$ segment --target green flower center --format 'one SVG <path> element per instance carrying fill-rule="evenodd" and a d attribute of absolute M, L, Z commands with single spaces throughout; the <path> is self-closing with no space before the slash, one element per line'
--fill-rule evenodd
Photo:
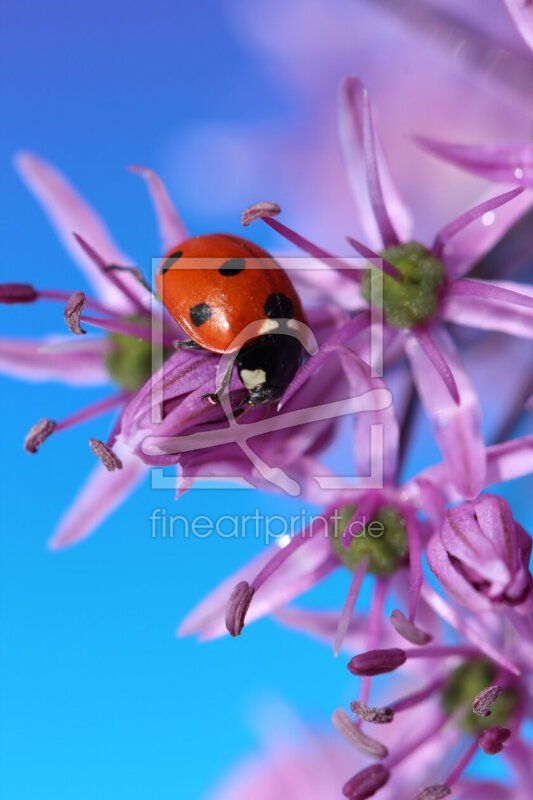
<path fill-rule="evenodd" d="M 495 668 L 490 662 L 483 659 L 477 659 L 462 664 L 453 671 L 448 681 L 441 700 L 444 710 L 450 715 L 464 710 L 459 721 L 461 728 L 468 733 L 477 733 L 493 725 L 506 726 L 516 706 L 518 699 L 517 692 L 512 688 L 505 689 L 492 705 L 490 717 L 481 717 L 473 713 L 472 705 L 475 698 L 482 690 L 493 683 L 495 678 Z"/>
<path fill-rule="evenodd" d="M 346 567 L 353 572 L 361 560 L 365 556 L 369 557 L 368 571 L 377 575 L 387 575 L 393 573 L 404 559 L 408 552 L 408 544 L 405 519 L 394 506 L 384 506 L 377 511 L 369 522 L 363 527 L 352 531 L 355 535 L 347 549 L 342 542 L 342 533 L 355 512 L 355 506 L 349 505 L 339 510 L 333 518 L 330 529 L 332 549 Z"/>
<path fill-rule="evenodd" d="M 152 346 L 150 342 L 137 339 L 129 335 L 116 333 L 111 333 L 107 336 L 111 346 L 105 357 L 105 362 L 111 379 L 119 386 L 127 391 L 136 391 L 153 375 L 152 360 Z M 126 320 L 141 325 L 145 320 L 141 317 L 133 316 Z M 165 361 L 173 351 L 167 348 L 163 352 L 163 358 Z"/>
<path fill-rule="evenodd" d="M 384 273 L 382 297 L 372 284 L 371 273 L 376 267 L 367 270 L 361 286 L 362 295 L 368 303 L 383 308 L 384 316 L 388 324 L 397 328 L 409 328 L 432 318 L 437 310 L 438 300 L 438 290 L 445 277 L 444 265 L 423 246 L 415 242 L 409 242 L 385 250 L 380 254 L 401 273 L 403 280 L 397 280 Z"/>

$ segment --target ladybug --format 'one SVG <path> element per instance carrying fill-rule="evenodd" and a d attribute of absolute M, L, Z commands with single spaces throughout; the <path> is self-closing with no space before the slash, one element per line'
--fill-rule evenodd
<path fill-rule="evenodd" d="M 155 280 L 157 292 L 166 308 L 190 339 L 180 343 L 181 348 L 204 349 L 216 353 L 236 351 L 235 359 L 239 376 L 247 392 L 247 405 L 254 406 L 279 400 L 302 362 L 304 349 L 299 336 L 276 332 L 280 327 L 278 320 L 288 320 L 287 327 L 291 327 L 291 320 L 308 325 L 301 302 L 288 276 L 278 263 L 261 247 L 240 237 L 227 234 L 209 234 L 187 239 L 167 253 L 159 267 Z M 234 342 L 251 322 L 259 325 L 258 334 L 244 344 Z M 229 382 L 232 364 L 222 384 Z M 218 401 L 217 395 L 207 395 L 213 403 Z"/>

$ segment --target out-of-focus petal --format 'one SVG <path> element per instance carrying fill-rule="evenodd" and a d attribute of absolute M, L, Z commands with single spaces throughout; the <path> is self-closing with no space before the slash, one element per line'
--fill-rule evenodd
<path fill-rule="evenodd" d="M 504 443 L 490 447 L 487 451 L 487 467 L 486 486 L 505 482 L 528 475 L 533 473 L 533 435 L 509 440 Z"/>
<path fill-rule="evenodd" d="M 481 433 L 479 401 L 468 376 L 457 354 L 451 339 L 444 329 L 435 327 L 432 331 L 433 339 L 443 354 L 452 371 L 459 391 L 460 403 L 455 403 L 444 385 L 441 377 L 423 351 L 415 337 L 409 336 L 406 345 L 406 351 L 412 367 L 415 381 L 423 404 L 430 418 L 435 436 L 439 445 L 452 482 L 459 494 L 465 498 L 476 497 L 484 483 L 486 469 L 485 456 L 485 447 Z"/>
<path fill-rule="evenodd" d="M 90 535 L 103 519 L 113 512 L 130 494 L 147 472 L 147 468 L 139 459 L 131 454 L 128 448 L 118 442 L 113 449 L 122 462 L 124 468 L 110 472 L 101 464 L 96 467 L 59 523 L 49 543 L 50 548 L 59 549 L 76 544 Z"/>
<path fill-rule="evenodd" d="M 99 338 L 50 337 L 42 340 L 12 339 L 0 339 L 0 373 L 32 381 L 56 381 L 73 385 L 87 386 L 105 384 L 109 382 L 109 375 L 104 363 L 104 357 L 108 345 L 105 339 Z"/>
<path fill-rule="evenodd" d="M 529 0 L 504 0 L 511 16 L 512 17 L 519 32 L 528 45 L 533 49 L 533 6 Z"/>
<path fill-rule="evenodd" d="M 99 252 L 108 264 L 131 265 L 131 261 L 119 248 L 112 239 L 102 220 L 59 171 L 34 154 L 22 152 L 16 156 L 15 163 L 18 171 L 27 186 L 41 204 L 49 219 L 66 249 L 80 267 L 97 294 L 109 305 L 120 311 L 132 311 L 132 305 L 120 290 L 108 279 L 83 250 L 72 234 L 78 233 Z M 139 299 L 144 298 L 146 292 L 134 278 L 127 274 L 122 274 L 121 279 Z"/>
<path fill-rule="evenodd" d="M 516 141 L 488 144 L 458 144 L 443 142 L 423 137 L 416 137 L 417 142 L 428 152 L 463 169 L 490 180 L 496 182 L 533 186 L 533 143 L 529 141 Z"/>
<path fill-rule="evenodd" d="M 366 89 L 356 77 L 350 75 L 342 82 L 339 93 L 339 103 L 338 122 L 341 145 L 355 201 L 359 211 L 359 215 L 369 242 L 374 249 L 380 249 L 384 245 L 394 244 L 398 239 L 407 240 L 412 237 L 413 226 L 411 218 L 393 182 L 374 130 L 371 109 Z"/>
<path fill-rule="evenodd" d="M 186 228 L 175 208 L 162 180 L 155 172 L 148 168 L 140 166 L 132 166 L 128 168 L 133 172 L 142 176 L 147 183 L 158 223 L 162 254 L 167 252 L 189 236 Z"/>

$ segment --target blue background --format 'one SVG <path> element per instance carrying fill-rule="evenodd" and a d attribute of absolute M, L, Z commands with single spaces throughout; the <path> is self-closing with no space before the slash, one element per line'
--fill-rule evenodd
<path fill-rule="evenodd" d="M 335 662 L 327 648 L 267 621 L 250 627 L 241 641 L 224 640 L 203 646 L 173 636 L 179 620 L 204 593 L 260 549 L 255 540 L 152 540 L 148 515 L 156 503 L 147 483 L 83 545 L 57 554 L 44 547 L 58 518 L 95 462 L 86 444 L 88 435 L 105 436 L 110 417 L 55 437 L 33 459 L 21 450 L 25 431 L 43 415 L 59 418 L 106 392 L 68 389 L 56 384 L 29 385 L 2 378 L 2 600 L 2 796 L 14 800 L 34 798 L 202 798 L 228 765 L 253 746 L 253 715 L 265 697 L 281 695 L 307 717 L 325 724 L 332 710 L 351 695 L 342 658 Z M 201 197 L 210 185 L 199 150 L 190 150 L 183 174 L 168 152 L 200 122 L 271 124 L 291 135 L 309 115 L 309 98 L 279 87 L 230 25 L 222 2 L 64 2 L 29 3 L 23 0 L 1 4 L 2 148 L 0 159 L 2 240 L 0 258 L 2 280 L 30 280 L 42 287 L 73 289 L 84 287 L 41 212 L 12 170 L 12 155 L 19 149 L 33 149 L 60 167 L 100 211 L 123 248 L 145 266 L 157 251 L 155 227 L 143 185 L 122 169 L 128 163 L 148 164 L 164 175 L 188 225 L 194 233 L 214 227 L 238 230 L 239 208 L 224 206 L 224 187 L 213 181 L 219 210 L 201 214 Z M 208 510 L 295 512 L 298 502 L 239 491 L 184 495 L 174 513 L 189 515 Z M 22 309 L 3 309 L 0 318 L 3 335 L 34 335 L 62 329 L 61 309 L 45 303 Z M 315 592 L 313 602 L 339 605 L 348 584 L 348 576 L 339 574 Z M 258 229 L 256 237 L 268 246 L 272 237 Z M 257 200 L 276 182 L 257 187 Z M 517 500 L 523 483 L 507 490 Z M 343 74 L 340 70 L 331 86 L 332 95 Z M 437 454 L 424 450 L 424 463 Z M 173 511 L 170 493 L 163 502 Z"/>

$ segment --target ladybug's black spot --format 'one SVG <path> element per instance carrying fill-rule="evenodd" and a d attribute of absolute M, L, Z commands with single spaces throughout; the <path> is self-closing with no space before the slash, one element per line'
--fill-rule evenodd
<path fill-rule="evenodd" d="M 190 309 L 190 317 L 191 321 L 196 327 L 200 326 L 208 320 L 209 320 L 212 314 L 212 310 L 210 306 L 204 303 L 200 303 Z"/>
<path fill-rule="evenodd" d="M 226 261 L 219 269 L 220 274 L 224 276 L 229 277 L 237 275 L 245 269 L 245 260 L 240 257 L 235 257 L 237 258 L 232 258 Z"/>
<path fill-rule="evenodd" d="M 282 293 L 273 293 L 268 296 L 264 306 L 265 313 L 268 318 L 290 319 L 294 317 L 294 305 L 291 299 L 286 295 Z"/>
<path fill-rule="evenodd" d="M 161 269 L 161 274 L 164 275 L 173 267 L 176 260 L 180 258 L 183 254 L 182 250 L 177 250 L 170 255 L 166 260 L 163 265 Z"/>

